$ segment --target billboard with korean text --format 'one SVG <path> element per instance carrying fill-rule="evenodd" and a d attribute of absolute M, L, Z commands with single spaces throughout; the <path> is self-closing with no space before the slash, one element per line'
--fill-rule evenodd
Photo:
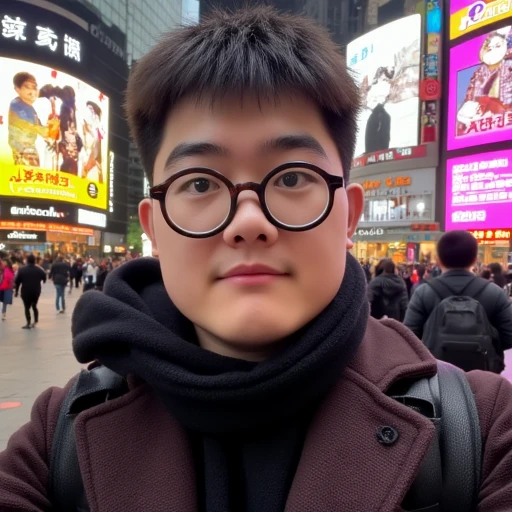
<path fill-rule="evenodd" d="M 358 159 L 363 155 L 376 155 L 378 158 L 366 158 L 364 162 L 369 163 L 386 160 L 386 153 L 393 154 L 393 148 L 410 148 L 419 145 L 419 96 L 421 49 L 421 32 L 422 28 L 421 15 L 414 14 L 380 27 L 352 41 L 347 47 L 347 63 L 361 89 L 363 109 L 358 120 L 358 134 L 356 146 L 354 167 L 359 166 Z"/>
<path fill-rule="evenodd" d="M 509 223 L 512 218 L 512 149 L 485 153 L 450 159 L 447 161 L 446 172 L 446 230 L 460 229 L 467 230 L 491 229 L 502 228 Z"/>
<path fill-rule="evenodd" d="M 455 39 L 492 23 L 512 17 L 512 0 L 452 0 L 449 2 L 450 8 L 450 39 Z"/>
<path fill-rule="evenodd" d="M 508 140 L 512 139 L 512 26 L 507 26 L 478 37 L 450 49 L 450 59 L 447 140 L 447 150 L 454 150 Z"/>
<path fill-rule="evenodd" d="M 0 196 L 8 196 L 12 198 L 34 198 L 68 202 L 103 209 L 107 209 L 109 176 L 108 157 L 108 138 L 109 100 L 103 93 L 77 78 L 53 68 L 22 60 L 0 57 L 0 67 L 3 79 L 0 83 Z"/>

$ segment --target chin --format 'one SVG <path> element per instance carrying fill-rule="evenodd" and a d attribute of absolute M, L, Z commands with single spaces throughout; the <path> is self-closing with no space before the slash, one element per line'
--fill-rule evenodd
<path fill-rule="evenodd" d="M 275 310 L 266 314 L 256 312 L 251 315 L 235 316 L 231 318 L 229 324 L 225 323 L 215 330 L 215 335 L 234 347 L 251 349 L 264 348 L 285 338 L 298 330 L 305 325 L 304 318 L 301 314 L 291 317 L 289 310 L 281 314 Z M 284 322 L 284 317 L 288 317 L 285 321 Z"/>

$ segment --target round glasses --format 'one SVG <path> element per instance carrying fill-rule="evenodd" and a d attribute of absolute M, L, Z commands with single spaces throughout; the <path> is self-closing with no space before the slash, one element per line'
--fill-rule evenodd
<path fill-rule="evenodd" d="M 195 238 L 204 238 L 216 235 L 228 226 L 236 214 L 238 195 L 245 190 L 254 191 L 258 196 L 263 213 L 270 223 L 279 228 L 290 231 L 304 231 L 316 227 L 326 219 L 332 209 L 335 190 L 344 186 L 343 177 L 329 174 L 315 165 L 305 162 L 290 162 L 281 165 L 267 174 L 261 183 L 249 182 L 235 185 L 220 173 L 212 169 L 199 167 L 185 169 L 174 174 L 164 182 L 150 189 L 150 197 L 159 201 L 162 213 L 168 225 L 175 231 L 184 236 Z"/>

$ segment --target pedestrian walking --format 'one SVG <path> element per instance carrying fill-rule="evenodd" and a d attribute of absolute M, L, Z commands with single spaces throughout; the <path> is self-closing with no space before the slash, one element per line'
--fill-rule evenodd
<path fill-rule="evenodd" d="M 385 317 L 394 319 L 401 322 L 404 318 L 408 303 L 408 294 L 406 284 L 403 279 L 396 274 L 396 267 L 392 259 L 387 258 L 378 263 L 383 272 L 370 281 L 367 288 L 368 298 L 371 307 L 370 312 L 371 316 L 378 319 Z"/>
<path fill-rule="evenodd" d="M 83 278 L 84 282 L 83 291 L 85 292 L 94 289 L 96 285 L 98 272 L 98 268 L 93 258 L 89 258 L 87 264 L 83 272 Z"/>
<path fill-rule="evenodd" d="M 12 304 L 13 293 L 14 275 L 14 271 L 12 263 L 9 259 L 5 258 L 0 263 L 0 301 L 2 304 L 2 321 L 5 321 L 7 317 L 7 307 Z"/>
<path fill-rule="evenodd" d="M 66 309 L 65 296 L 65 292 L 71 270 L 70 265 L 64 261 L 62 257 L 58 257 L 57 261 L 52 265 L 49 278 L 53 281 L 56 291 L 56 307 L 57 313 L 64 314 Z"/>
<path fill-rule="evenodd" d="M 446 360 L 468 371 L 474 369 L 489 370 L 495 373 L 501 373 L 504 368 L 504 350 L 512 349 L 512 308 L 505 291 L 490 280 L 491 270 L 483 271 L 481 276 L 476 276 L 470 271 L 476 264 L 478 253 L 478 242 L 468 231 L 451 231 L 444 234 L 437 243 L 437 253 L 442 272 L 439 277 L 428 280 L 414 292 L 408 307 L 404 322 L 425 344 L 438 358 Z"/>
<path fill-rule="evenodd" d="M 38 302 L 42 291 L 42 283 L 45 283 L 47 279 L 47 274 L 40 266 L 36 265 L 36 259 L 33 254 L 29 254 L 26 261 L 26 265 L 20 268 L 16 276 L 15 283 L 17 297 L 21 289 L 21 296 L 24 306 L 26 324 L 21 328 L 26 329 L 30 329 L 35 327 L 39 320 Z M 31 309 L 33 314 L 33 323 L 31 317 Z"/>

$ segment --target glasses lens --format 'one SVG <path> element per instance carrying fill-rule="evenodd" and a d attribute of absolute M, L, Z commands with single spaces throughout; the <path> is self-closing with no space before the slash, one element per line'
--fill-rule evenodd
<path fill-rule="evenodd" d="M 229 215 L 231 201 L 229 189 L 222 181 L 211 175 L 199 172 L 185 175 L 175 180 L 168 189 L 166 197 L 166 206 L 167 214 L 174 224 L 183 230 L 196 234 L 208 233 L 219 227 Z"/>
<path fill-rule="evenodd" d="M 300 168 L 289 168 L 273 176 L 266 186 L 265 199 L 267 207 L 274 219 L 283 224 L 293 227 L 303 227 L 316 221 L 324 215 L 329 203 L 329 187 L 325 180 L 316 172 L 308 169 Z"/>

